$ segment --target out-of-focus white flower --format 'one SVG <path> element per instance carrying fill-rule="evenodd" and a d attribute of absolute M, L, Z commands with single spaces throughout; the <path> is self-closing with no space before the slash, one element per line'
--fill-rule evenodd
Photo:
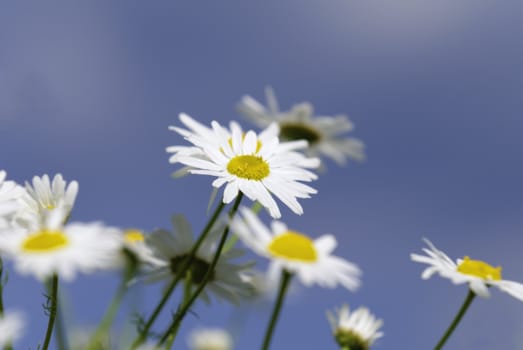
<path fill-rule="evenodd" d="M 15 312 L 6 312 L 0 319 L 0 347 L 3 347 L 14 342 L 20 338 L 23 332 L 25 327 L 25 323 L 24 318 L 21 313 Z"/>
<path fill-rule="evenodd" d="M 516 282 L 502 279 L 500 266 L 494 267 L 483 261 L 470 259 L 467 255 L 462 259 L 457 259 L 455 263 L 443 252 L 437 249 L 428 239 L 423 239 L 429 248 L 422 248 L 426 255 L 411 254 L 410 256 L 413 261 L 429 265 L 422 273 L 422 279 L 429 279 L 434 273 L 438 273 L 442 277 L 449 279 L 455 284 L 462 284 L 467 283 L 470 289 L 476 294 L 482 297 L 490 297 L 489 287 L 493 286 L 504 292 L 509 294 L 519 300 L 523 301 L 523 284 Z"/>
<path fill-rule="evenodd" d="M 155 251 L 155 257 L 163 263 L 158 265 L 157 269 L 150 272 L 150 280 L 171 279 L 179 273 L 194 244 L 190 226 L 183 216 L 179 215 L 173 217 L 174 233 L 164 230 L 157 230 L 151 233 L 147 239 L 147 244 Z M 236 264 L 231 261 L 243 255 L 244 251 L 233 248 L 222 253 L 219 258 L 211 277 L 202 293 L 203 299 L 209 301 L 208 291 L 213 292 L 216 296 L 234 303 L 238 303 L 240 297 L 247 296 L 252 293 L 252 286 L 241 276 L 251 269 L 252 263 Z M 191 276 L 191 282 L 196 286 L 202 282 L 216 252 L 224 227 L 220 224 L 213 228 L 197 251 L 189 269 Z"/>
<path fill-rule="evenodd" d="M 257 201 L 265 207 L 273 217 L 277 218 L 281 216 L 279 208 L 272 195 L 278 198 L 294 212 L 301 215 L 303 210 L 297 199 L 302 198 L 309 198 L 316 190 L 299 181 L 309 182 L 316 179 L 317 175 L 305 169 L 319 167 L 319 158 L 307 158 L 300 153 L 295 151 L 308 147 L 306 141 L 300 141 L 280 143 L 277 136 L 278 128 L 276 124 L 272 124 L 258 135 L 253 131 L 244 132 L 237 123 L 231 123 L 231 132 L 213 121 L 212 135 L 207 135 L 211 130 L 202 130 L 193 126 L 191 131 L 174 127 L 172 129 L 179 133 L 196 147 L 182 149 L 178 148 L 170 159 L 170 163 L 180 163 L 189 167 L 189 172 L 195 174 L 208 175 L 216 177 L 212 184 L 216 189 L 226 184 L 223 197 L 223 203 L 229 203 L 235 199 L 240 191 L 253 201 Z M 186 116 L 180 119 L 187 120 Z"/>
<path fill-rule="evenodd" d="M 269 275 L 272 280 L 277 279 L 283 269 L 291 273 L 295 273 L 304 285 L 309 286 L 317 284 L 323 287 L 333 288 L 340 284 L 350 290 L 356 290 L 360 284 L 359 277 L 361 273 L 358 267 L 354 264 L 331 254 L 337 244 L 336 240 L 333 235 L 324 235 L 314 241 L 302 233 L 289 230 L 283 222 L 273 221 L 269 230 L 250 209 L 243 207 L 240 210 L 243 218 L 238 215 L 234 218 L 231 224 L 232 229 L 244 243 L 256 253 L 270 259 Z"/>
<path fill-rule="evenodd" d="M 324 116 L 315 116 L 313 106 L 306 101 L 295 105 L 288 111 L 280 111 L 273 89 L 267 86 L 266 91 L 267 108 L 253 98 L 247 95 L 242 98 L 237 107 L 239 112 L 259 126 L 263 128 L 275 122 L 280 126 L 280 139 L 289 141 L 300 140 L 307 140 L 309 145 L 307 150 L 311 156 L 321 155 L 331 158 L 340 165 L 346 164 L 347 158 L 360 161 L 365 159 L 364 144 L 358 139 L 344 137 L 344 133 L 352 131 L 355 127 L 346 115 Z"/>
<path fill-rule="evenodd" d="M 65 212 L 64 220 L 67 220 L 74 205 L 78 191 L 79 186 L 77 181 L 72 181 L 68 184 L 63 178 L 61 174 L 56 174 L 51 181 L 48 175 L 46 174 L 41 177 L 34 176 L 31 184 L 27 182 L 25 183 L 26 194 L 21 198 L 24 204 L 24 208 L 19 214 L 18 220 L 20 224 L 34 231 L 34 227 L 29 227 L 29 225 L 37 221 L 41 226 L 46 219 L 47 213 L 55 210 L 59 210 Z"/>
<path fill-rule="evenodd" d="M 377 318 L 365 307 L 361 307 L 351 312 L 347 304 L 332 312 L 327 311 L 327 316 L 334 334 L 336 340 L 342 349 L 356 349 L 367 350 L 376 340 L 384 335 L 383 332 L 379 331 L 383 324 L 383 320 Z"/>
<path fill-rule="evenodd" d="M 218 328 L 203 328 L 194 330 L 189 334 L 188 341 L 188 345 L 191 350 L 233 350 L 233 341 L 231 335 L 226 331 L 222 329 Z"/>
<path fill-rule="evenodd" d="M 0 229 L 6 228 L 10 225 L 13 218 L 20 206 L 19 200 L 21 196 L 25 193 L 24 189 L 13 181 L 6 181 L 7 174 L 4 170 L 0 170 Z"/>
<path fill-rule="evenodd" d="M 158 266 L 164 266 L 164 262 L 156 258 L 153 249 L 146 242 L 147 236 L 141 230 L 135 229 L 128 229 L 123 231 L 123 248 L 127 250 L 142 267 L 150 268 L 154 268 Z"/>
<path fill-rule="evenodd" d="M 91 223 L 87 224 L 73 223 L 63 226 L 66 211 L 60 210 L 53 210 L 45 215 L 45 221 L 43 226 L 39 227 L 37 231 L 30 231 L 21 227 L 7 232 L 0 232 L 0 252 L 10 259 L 14 260 L 15 268 L 19 273 L 33 275 L 44 282 L 55 274 L 66 280 L 72 280 L 78 271 L 88 273 L 96 270 L 114 267 L 117 263 L 118 254 L 122 245 L 120 231 L 112 227 L 107 227 L 100 223 Z"/>

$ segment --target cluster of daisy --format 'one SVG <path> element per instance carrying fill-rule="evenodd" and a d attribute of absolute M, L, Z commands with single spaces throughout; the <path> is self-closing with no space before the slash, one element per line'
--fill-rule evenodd
<path fill-rule="evenodd" d="M 325 156 L 339 164 L 345 164 L 347 159 L 364 160 L 364 143 L 343 134 L 353 130 L 353 125 L 346 116 L 315 116 L 311 104 L 305 102 L 297 104 L 287 111 L 281 111 L 272 89 L 266 89 L 267 107 L 245 95 L 238 104 L 238 111 L 261 127 L 261 131 L 245 130 L 234 120 L 225 126 L 213 120 L 209 127 L 182 113 L 179 117 L 181 125 L 168 127 L 186 140 L 189 144 L 167 147 L 170 163 L 182 165 L 175 175 L 194 174 L 212 176 L 213 197 L 224 191 L 199 235 L 194 235 L 191 225 L 183 215 L 173 215 L 171 230 L 157 229 L 148 233 L 141 230 L 113 227 L 98 221 L 86 223 L 70 222 L 79 189 L 77 181 L 66 182 L 61 175 L 36 177 L 22 185 L 6 178 L 6 171 L 0 170 L 0 307 L 0 347 L 10 349 L 23 332 L 25 316 L 16 311 L 3 311 L 2 291 L 7 286 L 2 275 L 9 262 L 19 274 L 33 276 L 47 287 L 49 321 L 41 349 L 48 349 L 59 313 L 58 282 L 74 280 L 78 274 L 109 270 L 121 273 L 122 281 L 103 319 L 94 331 L 80 332 L 71 345 L 73 349 L 107 349 L 113 347 L 129 349 L 170 349 L 174 343 L 180 325 L 197 300 L 209 302 L 214 298 L 236 304 L 273 296 L 275 301 L 261 349 L 268 349 L 288 290 L 295 278 L 305 286 L 342 287 L 354 293 L 361 285 L 361 270 L 356 264 L 333 254 L 338 244 L 335 235 L 329 234 L 313 237 L 282 222 L 282 204 L 295 214 L 302 215 L 304 211 L 299 201 L 312 197 L 317 191 L 309 184 L 319 177 L 315 171 L 326 168 L 318 157 Z M 421 276 L 424 280 L 437 273 L 457 284 L 468 284 L 470 293 L 462 310 L 436 348 L 441 348 L 475 295 L 489 297 L 489 287 L 495 287 L 523 301 L 523 284 L 501 279 L 501 268 L 467 256 L 455 262 L 426 239 L 428 247 L 423 249 L 426 255 L 411 254 L 411 260 L 429 265 Z M 327 315 L 332 328 L 332 337 L 342 350 L 368 350 L 381 337 L 383 321 L 362 306 L 351 311 L 346 304 Z M 116 311 L 129 287 L 164 280 L 163 292 L 151 314 L 138 316 L 135 336 L 115 344 L 111 331 Z M 193 350 L 232 350 L 235 338 L 227 330 L 220 328 L 201 328 L 190 333 L 187 344 Z M 255 262 L 238 260 L 250 251 L 269 261 L 266 271 L 255 268 Z M 172 318 L 167 327 L 153 329 L 159 315 L 170 307 Z M 59 349 L 67 349 L 67 336 L 56 334 Z M 174 309 L 170 300 L 181 285 L 181 298 Z M 266 225 L 258 213 L 263 207 L 273 220 Z M 241 203 L 245 197 L 254 203 L 250 208 Z M 241 241 L 246 249 L 239 246 L 236 241 Z"/>

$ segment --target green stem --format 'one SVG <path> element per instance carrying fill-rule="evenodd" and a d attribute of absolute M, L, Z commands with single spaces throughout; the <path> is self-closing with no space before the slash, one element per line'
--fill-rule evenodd
<path fill-rule="evenodd" d="M 457 326 L 461 320 L 474 298 L 476 294 L 470 289 L 465 300 L 448 329 L 447 330 L 435 347 L 434 350 L 440 350 L 446 342 Z"/>
<path fill-rule="evenodd" d="M 4 269 L 3 261 L 0 257 L 0 317 L 4 315 L 3 295 L 4 281 L 4 277 L 3 273 Z"/>
<path fill-rule="evenodd" d="M 189 300 L 191 296 L 192 278 L 190 271 L 188 271 L 184 284 L 183 303 L 187 303 Z M 166 343 L 165 349 L 167 350 L 171 349 L 172 345 L 173 344 L 177 334 L 180 327 L 180 324 L 177 325 L 179 326 L 175 328 L 171 333 Z"/>
<path fill-rule="evenodd" d="M 57 305 L 56 326 L 55 335 L 56 333 L 56 341 L 58 350 L 68 350 L 68 343 L 65 334 L 66 334 L 64 322 L 64 314 L 62 308 L 63 303 L 63 299 L 58 296 Z"/>
<path fill-rule="evenodd" d="M 92 350 L 103 348 L 101 344 L 104 340 L 104 336 L 108 333 L 123 299 L 128 290 L 128 278 L 124 277 L 113 298 L 104 316 L 97 329 L 92 337 L 87 349 Z"/>
<path fill-rule="evenodd" d="M 278 294 L 275 306 L 273 310 L 267 330 L 265 335 L 264 340 L 262 347 L 262 350 L 268 350 L 272 337 L 283 303 L 284 297 L 288 288 L 292 275 L 291 273 L 285 270 L 282 270 L 282 275 Z"/>
<path fill-rule="evenodd" d="M 166 290 L 162 298 L 156 307 L 140 333 L 133 343 L 130 349 L 135 349 L 145 341 L 150 330 L 150 329 L 171 295 L 178 283 L 184 275 L 183 272 L 187 270 L 192 262 L 197 251 L 210 231 L 210 230 L 216 221 L 225 205 L 221 200 L 212 216 L 202 232 L 200 236 L 193 246 L 191 250 L 180 269 L 180 273 L 176 275 L 171 283 Z"/>
<path fill-rule="evenodd" d="M 236 244 L 238 240 L 239 239 L 237 235 L 234 235 L 229 238 L 224 247 L 223 250 L 224 253 L 230 251 Z M 260 213 L 259 212 L 263 207 L 260 203 L 256 201 L 251 207 L 251 211 L 256 214 Z"/>
<path fill-rule="evenodd" d="M 209 280 L 219 259 L 227 238 L 229 231 L 229 224 L 227 223 L 212 261 L 203 278 L 195 291 L 187 301 L 183 303 L 177 312 L 175 317 L 169 328 L 163 335 L 157 345 L 159 347 L 168 339 L 170 334 L 177 330 L 189 309 L 201 293 Z M 243 197 L 242 191 L 240 192 L 237 197 L 229 213 L 229 220 L 231 220 L 235 214 Z"/>
<path fill-rule="evenodd" d="M 49 346 L 52 336 L 54 325 L 56 318 L 57 307 L 58 283 L 58 277 L 55 273 L 52 278 L 50 290 L 50 297 L 51 305 L 48 311 L 49 313 L 49 317 L 47 329 L 43 345 L 41 349 L 43 350 L 47 350 Z"/>

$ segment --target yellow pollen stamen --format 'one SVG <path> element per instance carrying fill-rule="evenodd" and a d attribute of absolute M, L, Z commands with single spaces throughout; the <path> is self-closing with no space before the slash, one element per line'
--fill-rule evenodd
<path fill-rule="evenodd" d="M 128 243 L 134 244 L 134 243 L 138 242 L 142 242 L 146 239 L 145 238 L 141 231 L 134 229 L 129 229 L 124 232 L 124 240 Z"/>
<path fill-rule="evenodd" d="M 241 155 L 235 157 L 231 159 L 227 165 L 228 172 L 241 178 L 260 181 L 266 177 L 270 174 L 270 169 L 268 164 L 261 157 L 250 155 Z"/>
<path fill-rule="evenodd" d="M 269 252 L 276 257 L 284 258 L 290 260 L 312 263 L 317 261 L 317 253 L 312 240 L 308 237 L 298 232 L 292 231 L 288 231 L 274 238 L 268 247 Z"/>
<path fill-rule="evenodd" d="M 262 144 L 260 140 L 257 140 L 255 152 L 253 153 L 258 153 L 262 146 Z M 232 137 L 229 137 L 228 142 L 228 143 L 232 150 Z M 242 136 L 242 142 L 245 138 L 246 134 L 244 132 Z M 220 152 L 224 153 L 224 151 L 222 147 L 219 148 Z"/>
<path fill-rule="evenodd" d="M 44 253 L 60 249 L 68 245 L 69 241 L 68 237 L 61 231 L 53 231 L 43 230 L 29 236 L 23 241 L 22 245 L 22 249 L 27 252 L 36 253 Z"/>
<path fill-rule="evenodd" d="M 457 268 L 457 271 L 461 273 L 478 277 L 485 280 L 493 280 L 497 281 L 501 280 L 501 266 L 495 267 L 485 262 L 478 260 L 472 260 L 466 255 L 463 260 Z"/>

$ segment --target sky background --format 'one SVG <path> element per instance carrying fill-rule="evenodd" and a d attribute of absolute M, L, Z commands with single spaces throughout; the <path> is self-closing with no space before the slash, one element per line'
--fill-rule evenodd
<path fill-rule="evenodd" d="M 67 180 L 79 180 L 80 190 L 71 220 L 85 221 L 102 220 L 108 224 L 150 230 L 160 227 L 170 228 L 170 215 L 183 212 L 198 233 L 204 225 L 211 178 L 196 175 L 173 181 L 169 175 L 179 167 L 168 164 L 165 147 L 185 142 L 167 127 L 180 124 L 176 116 L 182 111 L 202 122 L 238 120 L 245 128 L 254 127 L 235 112 L 235 105 L 245 93 L 263 101 L 265 85 L 274 87 L 282 110 L 304 100 L 313 103 L 319 115 L 346 113 L 357 126 L 352 135 L 366 143 L 368 160 L 341 168 L 327 161 L 328 170 L 313 185 L 320 192 L 311 199 L 301 201 L 305 212 L 300 218 L 281 205 L 283 218 L 291 227 L 315 237 L 327 232 L 336 234 L 339 245 L 335 253 L 358 264 L 363 270 L 363 287 L 357 292 L 298 287 L 285 305 L 273 342 L 273 349 L 336 349 L 324 312 L 347 302 L 353 307 L 365 305 L 385 321 L 385 336 L 374 345 L 376 349 L 432 349 L 466 296 L 466 289 L 436 276 L 425 282 L 419 278 L 424 266 L 409 261 L 409 253 L 421 251 L 425 236 L 454 259 L 466 255 L 503 267 L 504 278 L 523 282 L 522 136 L 523 46 L 521 42 L 523 3 L 519 1 L 387 0 L 351 1 L 273 0 L 254 2 L 232 1 L 127 1 L 51 2 L 3 1 L 0 6 L 0 168 L 20 183 L 36 175 L 62 173 Z M 446 348 L 450 349 L 523 349 L 523 303 L 494 289 L 490 299 L 476 299 Z M 70 327 L 96 325 L 118 282 L 116 274 L 83 276 L 65 287 L 72 307 Z M 12 274 L 4 297 L 8 308 L 23 309 L 31 322 L 25 338 L 17 344 L 20 349 L 34 349 L 43 336 L 46 320 L 41 308 L 43 288 L 31 278 Z M 198 304 L 183 326 L 175 349 L 185 349 L 185 336 L 193 327 L 227 325 L 232 310 L 227 304 L 214 302 L 211 306 Z M 269 315 L 269 304 L 257 308 L 247 319 L 236 349 L 259 348 Z M 155 305 L 160 286 L 148 286 L 127 301 L 147 311 Z"/>

